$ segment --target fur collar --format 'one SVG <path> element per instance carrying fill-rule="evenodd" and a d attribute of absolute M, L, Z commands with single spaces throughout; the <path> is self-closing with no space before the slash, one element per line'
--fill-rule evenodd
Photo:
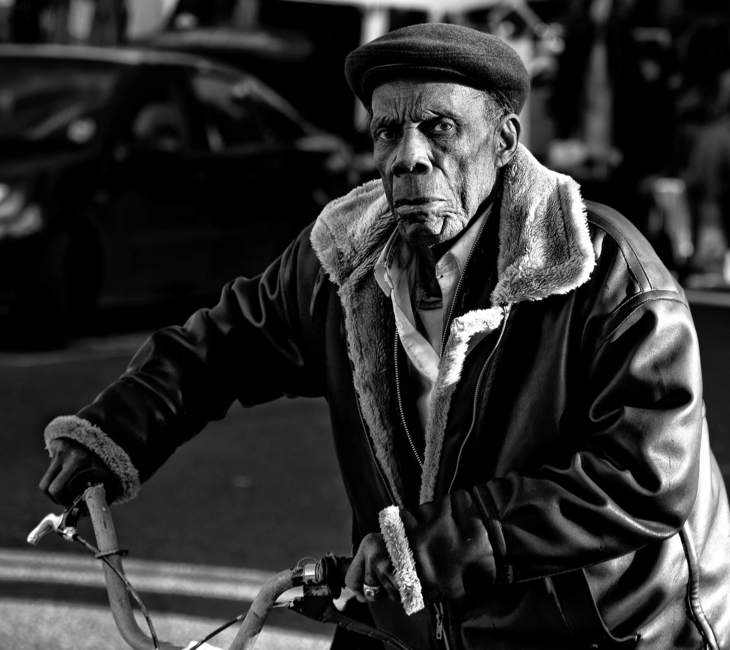
<path fill-rule="evenodd" d="M 422 502 L 433 500 L 450 402 L 468 353 L 476 342 L 498 327 L 512 304 L 529 300 L 533 301 L 572 291 L 587 281 L 596 262 L 578 184 L 572 178 L 547 170 L 521 145 L 504 173 L 500 212 L 498 276 L 491 307 L 461 315 L 452 322 L 448 341 L 443 353 L 432 405 L 432 415 L 425 430 L 426 445 L 420 496 Z M 392 343 L 393 317 L 389 302 L 375 282 L 373 266 L 395 225 L 380 179 L 354 189 L 347 195 L 328 204 L 317 219 L 311 235 L 312 246 L 325 271 L 336 286 L 342 303 L 349 355 L 353 366 L 353 381 L 374 448 L 398 504 L 402 506 L 402 493 L 393 452 L 397 408 L 385 377 L 393 377 Z"/>
<path fill-rule="evenodd" d="M 572 178 L 549 170 L 540 164 L 524 146 L 520 145 L 513 159 L 505 170 L 500 216 L 500 241 L 498 267 L 498 282 L 492 297 L 494 305 L 503 305 L 529 300 L 539 300 L 554 294 L 566 294 L 588 280 L 595 262 L 583 204 L 578 185 Z M 395 224 L 379 179 L 358 187 L 327 205 L 319 216 L 312 232 L 312 243 L 319 259 L 332 281 L 340 287 L 353 274 L 358 278 L 369 272 Z"/>

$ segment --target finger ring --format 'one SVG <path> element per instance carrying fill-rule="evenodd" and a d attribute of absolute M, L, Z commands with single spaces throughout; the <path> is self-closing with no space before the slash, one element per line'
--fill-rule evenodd
<path fill-rule="evenodd" d="M 381 590 L 381 586 L 376 586 L 365 584 L 363 584 L 363 594 L 367 600 L 373 600 L 377 598 Z"/>

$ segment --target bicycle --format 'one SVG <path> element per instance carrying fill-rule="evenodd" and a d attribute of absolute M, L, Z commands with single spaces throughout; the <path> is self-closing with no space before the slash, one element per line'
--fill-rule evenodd
<path fill-rule="evenodd" d="M 252 650 L 270 612 L 276 607 L 286 607 L 297 613 L 321 622 L 335 624 L 356 633 L 368 636 L 398 650 L 412 650 L 396 637 L 351 618 L 342 612 L 345 602 L 355 594 L 344 587 L 344 577 L 351 558 L 327 555 L 317 560 L 300 560 L 294 567 L 278 572 L 262 586 L 246 612 L 221 625 L 200 640 L 193 640 L 183 647 L 159 639 L 150 615 L 141 598 L 124 574 L 122 558 L 127 552 L 119 548 L 116 530 L 103 484 L 88 487 L 62 515 L 48 513 L 28 535 L 27 542 L 36 546 L 46 534 L 54 532 L 67 541 L 80 543 L 103 563 L 105 581 L 110 608 L 119 633 L 132 650 L 223 650 L 207 642 L 236 623 L 242 624 L 227 650 Z M 78 534 L 77 523 L 85 512 L 89 515 L 96 540 L 96 547 Z M 147 625 L 150 634 L 145 633 L 138 625 L 130 598 L 135 602 Z M 287 592 L 301 587 L 301 594 L 286 598 Z"/>

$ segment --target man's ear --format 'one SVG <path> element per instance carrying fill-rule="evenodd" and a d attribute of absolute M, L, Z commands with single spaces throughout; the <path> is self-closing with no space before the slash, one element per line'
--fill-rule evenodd
<path fill-rule="evenodd" d="M 496 163 L 497 167 L 502 167 L 509 163 L 516 151 L 519 143 L 519 138 L 521 131 L 521 125 L 518 115 L 511 113 L 501 119 L 496 135 Z"/>

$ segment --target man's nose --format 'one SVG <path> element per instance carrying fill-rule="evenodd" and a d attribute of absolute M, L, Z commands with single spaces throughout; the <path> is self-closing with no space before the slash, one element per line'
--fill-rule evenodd
<path fill-rule="evenodd" d="M 400 176 L 406 174 L 424 174 L 429 172 L 432 166 L 430 162 L 428 140 L 418 129 L 407 129 L 403 134 L 396 150 L 392 169 L 395 176 Z"/>

